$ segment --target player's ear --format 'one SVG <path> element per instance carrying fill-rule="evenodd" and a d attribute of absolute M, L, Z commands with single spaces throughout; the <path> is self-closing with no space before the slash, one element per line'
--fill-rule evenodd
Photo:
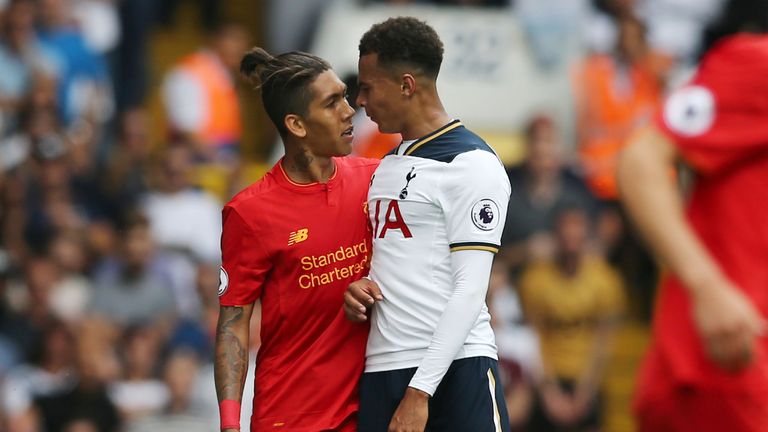
<path fill-rule="evenodd" d="M 401 94 L 404 96 L 409 97 L 413 95 L 415 91 L 416 87 L 416 81 L 413 75 L 409 74 L 403 74 L 401 78 Z"/>
<path fill-rule="evenodd" d="M 307 132 L 304 121 L 302 117 L 296 114 L 287 114 L 284 119 L 284 123 L 289 133 L 295 136 L 300 138 L 304 138 L 307 136 Z"/>

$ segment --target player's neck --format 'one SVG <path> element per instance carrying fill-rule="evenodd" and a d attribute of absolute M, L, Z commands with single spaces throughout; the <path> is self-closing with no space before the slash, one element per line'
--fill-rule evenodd
<path fill-rule="evenodd" d="M 401 133 L 403 140 L 414 140 L 425 136 L 449 123 L 453 119 L 444 111 L 440 113 L 435 112 L 430 115 L 423 116 L 419 116 L 409 119 L 409 123 Z"/>
<path fill-rule="evenodd" d="M 333 175 L 335 171 L 335 165 L 332 158 L 315 156 L 305 151 L 298 150 L 293 152 L 287 151 L 285 156 L 281 162 L 283 169 L 285 173 L 291 181 L 301 184 L 316 183 L 326 183 Z"/>
<path fill-rule="evenodd" d="M 423 104 L 417 108 L 412 110 L 411 115 L 408 116 L 404 129 L 401 133 L 403 140 L 414 140 L 422 137 L 444 126 L 452 120 L 443 107 L 439 99 Z"/>

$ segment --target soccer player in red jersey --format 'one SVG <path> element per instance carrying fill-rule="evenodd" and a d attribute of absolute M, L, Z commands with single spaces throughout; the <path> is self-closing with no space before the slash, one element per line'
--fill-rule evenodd
<path fill-rule="evenodd" d="M 255 300 L 262 301 L 261 342 L 255 372 L 255 393 L 250 431 L 356 431 L 357 385 L 363 366 L 368 327 L 346 321 L 342 309 L 343 293 L 349 284 L 367 274 L 371 245 L 365 205 L 369 183 L 378 161 L 358 158 L 341 158 L 351 152 L 353 110 L 345 99 L 345 86 L 324 60 L 306 53 L 292 52 L 273 57 L 258 47 L 242 58 L 241 71 L 259 81 L 264 107 L 281 135 L 286 150 L 285 155 L 264 178 L 237 194 L 223 209 L 221 284 L 219 288 L 220 311 L 216 340 L 215 377 L 223 431 L 238 431 L 241 399 L 248 361 L 249 324 Z"/>
<path fill-rule="evenodd" d="M 670 273 L 661 286 L 653 327 L 653 340 L 641 371 L 635 405 L 641 432 L 755 432 L 768 430 L 768 340 L 765 333 L 768 310 L 768 152 L 768 34 L 768 6 L 768 0 L 731 0 L 709 38 L 712 44 L 703 57 L 693 81 L 670 95 L 655 126 L 635 137 L 621 157 L 619 169 L 620 187 L 627 209 L 652 246 L 669 267 Z M 672 166 L 680 158 L 697 174 L 685 211 L 670 175 Z"/>

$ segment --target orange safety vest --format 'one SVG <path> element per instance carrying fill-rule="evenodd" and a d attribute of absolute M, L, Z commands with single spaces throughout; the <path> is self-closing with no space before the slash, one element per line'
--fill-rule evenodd
<path fill-rule="evenodd" d="M 238 144 L 242 136 L 242 129 L 240 105 L 232 78 L 228 72 L 212 53 L 204 51 L 199 51 L 182 59 L 180 63 L 180 69 L 194 76 L 202 86 L 209 105 L 207 117 L 194 132 L 198 139 L 209 145 L 216 146 Z"/>
<path fill-rule="evenodd" d="M 626 94 L 621 94 L 617 89 L 617 66 L 610 57 L 603 55 L 596 55 L 587 59 L 577 75 L 575 81 L 580 133 L 579 154 L 585 169 L 587 183 L 595 194 L 602 199 L 616 199 L 618 195 L 615 173 L 619 151 L 625 146 L 630 134 L 639 127 L 649 122 L 660 106 L 661 94 L 661 85 L 656 75 L 649 70 L 638 66 L 632 66 L 628 73 L 629 84 Z"/>

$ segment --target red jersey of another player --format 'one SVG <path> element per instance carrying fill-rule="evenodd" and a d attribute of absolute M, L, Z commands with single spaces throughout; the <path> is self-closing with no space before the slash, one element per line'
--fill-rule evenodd
<path fill-rule="evenodd" d="M 363 369 L 368 326 L 346 321 L 342 308 L 344 292 L 349 284 L 367 274 L 371 250 L 365 204 L 370 178 L 379 161 L 357 158 L 333 158 L 337 170 L 327 183 L 297 184 L 289 179 L 279 163 L 262 179 L 239 193 L 224 207 L 222 243 L 223 268 L 219 299 L 222 306 L 246 305 L 262 299 L 261 346 L 258 353 L 255 377 L 255 392 L 251 430 L 316 431 L 338 428 L 342 423 L 353 430 L 356 424 L 349 417 L 358 410 L 357 383 Z"/>
<path fill-rule="evenodd" d="M 751 300 L 763 316 L 768 316 L 768 173 L 768 36 L 742 34 L 724 39 L 705 57 L 696 76 L 690 84 L 673 93 L 666 103 L 659 126 L 670 138 L 697 173 L 697 181 L 687 208 L 687 217 L 697 235 L 727 275 Z M 661 371 L 677 385 L 690 385 L 718 390 L 734 389 L 768 394 L 768 339 L 759 337 L 753 363 L 741 372 L 729 374 L 717 366 L 706 357 L 704 345 L 693 324 L 690 298 L 678 279 L 670 277 L 663 282 L 654 323 L 654 339 L 640 384 L 646 391 L 660 385 L 666 385 L 657 373 Z"/>

